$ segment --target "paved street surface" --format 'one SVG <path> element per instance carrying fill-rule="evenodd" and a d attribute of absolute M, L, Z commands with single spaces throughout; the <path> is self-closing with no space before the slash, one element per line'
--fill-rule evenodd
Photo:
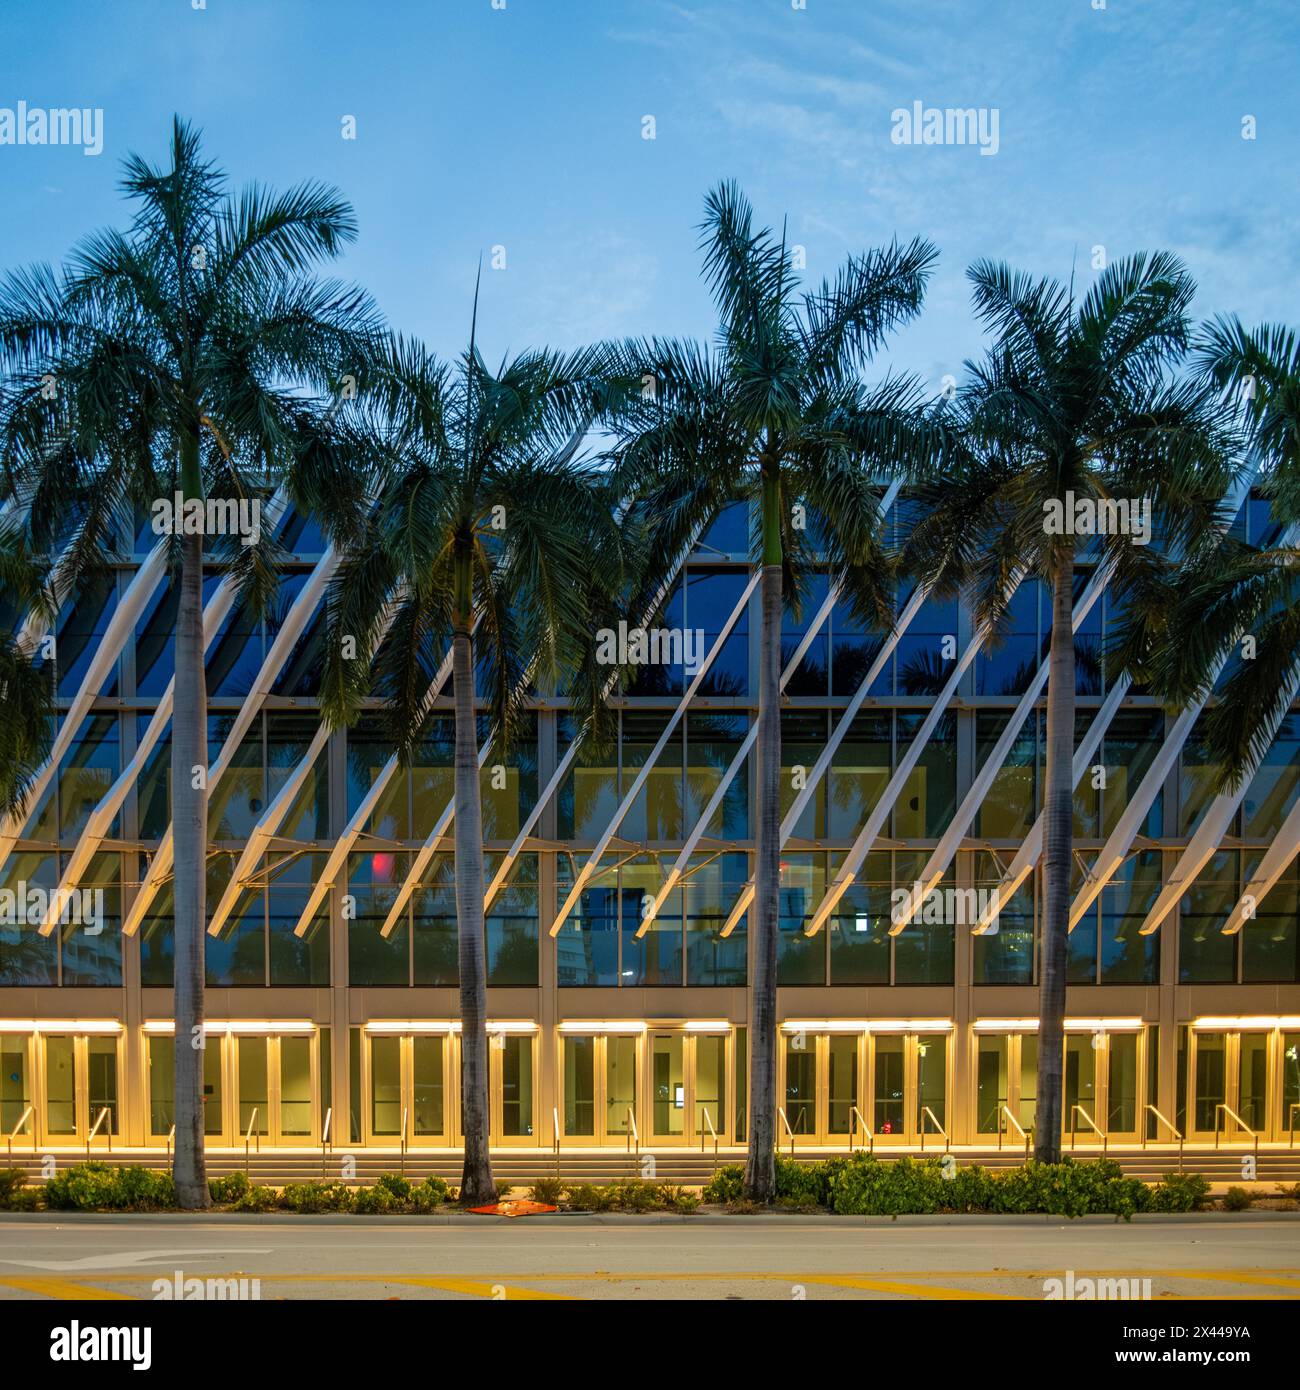
<path fill-rule="evenodd" d="M 1055 1279 L 1151 1279 L 1151 1298 L 1300 1299 L 1300 1222 L 1208 1219 L 1160 1223 L 988 1223 L 864 1226 L 802 1220 L 737 1219 L 733 1223 L 585 1225 L 538 1218 L 475 1227 L 387 1222 L 244 1223 L 210 1220 L 70 1220 L 60 1225 L 0 1219 L 0 1299 L 154 1298 L 153 1282 L 161 1278 L 258 1278 L 261 1299 L 959 1299 L 1044 1298 L 1046 1280 Z"/>

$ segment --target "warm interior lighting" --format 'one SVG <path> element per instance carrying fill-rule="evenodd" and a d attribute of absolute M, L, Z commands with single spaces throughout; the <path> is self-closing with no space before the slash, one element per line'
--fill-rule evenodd
<path fill-rule="evenodd" d="M 1300 1016 L 1206 1016 L 1193 1020 L 1191 1025 L 1193 1029 L 1257 1030 L 1274 1028 L 1293 1029 L 1300 1029 Z"/>
<path fill-rule="evenodd" d="M 1142 1018 L 1118 1018 L 1067 1018 L 1064 1022 L 1065 1032 L 1111 1032 L 1140 1031 L 1144 1025 Z"/>
<path fill-rule="evenodd" d="M 364 1024 L 364 1030 L 368 1033 L 390 1034 L 394 1033 L 413 1034 L 448 1033 L 461 1030 L 460 1020 L 374 1020 Z"/>
<path fill-rule="evenodd" d="M 123 1032 L 124 1025 L 119 1020 L 53 1019 L 0 1019 L 0 1033 L 10 1034 L 47 1033 L 116 1034 Z"/>
<path fill-rule="evenodd" d="M 723 1033 L 731 1031 L 731 1024 L 726 1020 L 693 1020 L 685 1022 L 685 1031 L 699 1033 Z"/>
<path fill-rule="evenodd" d="M 538 1030 L 538 1023 L 528 1020 L 515 1020 L 513 1021 L 489 1021 L 486 1026 L 486 1031 L 490 1034 L 496 1035 L 511 1034 L 535 1034 Z"/>
<path fill-rule="evenodd" d="M 1108 1018 L 1065 1018 L 1064 1029 L 1068 1032 L 1109 1032 L 1140 1031 L 1144 1024 L 1142 1018 L 1124 1017 Z M 1036 1018 L 1015 1018 L 997 1019 L 979 1019 L 972 1024 L 975 1033 L 991 1033 L 1037 1031 L 1040 1021 Z"/>
<path fill-rule="evenodd" d="M 316 1025 L 310 1021 L 300 1020 L 287 1021 L 279 1020 L 206 1020 L 203 1026 L 204 1034 L 224 1034 L 228 1033 L 246 1035 L 297 1034 L 315 1032 Z M 173 1034 L 175 1029 L 174 1021 L 165 1019 L 147 1020 L 142 1027 L 146 1034 Z"/>
<path fill-rule="evenodd" d="M 880 1032 L 884 1033 L 903 1032 L 944 1032 L 953 1030 L 953 1021 L 946 1019 L 836 1019 L 832 1020 L 789 1020 L 781 1025 L 783 1031 L 791 1033 L 824 1033 Z"/>
<path fill-rule="evenodd" d="M 560 1023 L 559 1028 L 562 1033 L 593 1034 L 639 1034 L 646 1032 L 647 1024 L 643 1021 L 633 1021 L 567 1020 Z"/>

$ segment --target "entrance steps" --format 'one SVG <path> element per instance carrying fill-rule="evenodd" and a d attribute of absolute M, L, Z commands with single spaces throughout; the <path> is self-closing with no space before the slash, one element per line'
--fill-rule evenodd
<path fill-rule="evenodd" d="M 559 1177 L 565 1184 L 606 1183 L 642 1177 L 685 1186 L 702 1186 L 720 1165 L 744 1162 L 745 1150 L 733 1147 L 707 1151 L 667 1148 L 641 1151 L 564 1149 L 558 1156 L 550 1149 L 499 1149 L 492 1153 L 492 1167 L 498 1183 L 520 1189 L 541 1178 Z M 351 1183 L 370 1186 L 382 1173 L 401 1173 L 416 1181 L 435 1174 L 454 1185 L 460 1180 L 462 1159 L 458 1150 L 436 1149 L 407 1150 L 335 1149 L 322 1156 L 321 1150 L 265 1150 L 245 1155 L 243 1149 L 208 1149 L 207 1170 L 210 1178 L 246 1170 L 254 1183 L 278 1186 L 288 1183 L 340 1178 L 348 1161 Z M 1186 1173 L 1199 1173 L 1218 1186 L 1244 1183 L 1243 1163 L 1254 1151 L 1241 1147 L 1187 1147 L 1183 1152 L 1181 1167 Z M 1180 1168 L 1177 1146 L 1111 1147 L 1105 1155 L 1118 1161 L 1127 1174 L 1152 1182 Z M 1259 1148 L 1254 1183 L 1300 1183 L 1300 1149 L 1276 1145 Z M 61 1169 L 86 1160 L 85 1150 L 12 1151 L 12 1160 L 0 1146 L 0 1167 L 21 1167 L 33 1181 L 41 1181 L 44 1155 L 52 1155 Z M 958 1146 L 950 1150 L 960 1167 L 977 1163 L 995 1171 L 1012 1168 L 1025 1161 L 1022 1150 Z M 125 1149 L 115 1146 L 111 1153 L 97 1147 L 90 1157 L 116 1164 L 138 1164 L 157 1169 L 171 1166 L 167 1153 L 157 1148 Z M 933 1157 L 942 1151 L 932 1145 L 927 1150 L 877 1147 L 876 1156 L 884 1161 L 902 1156 Z M 805 1162 L 845 1153 L 843 1149 L 796 1148 L 795 1161 Z M 1071 1153 L 1080 1160 L 1102 1157 L 1102 1147 L 1081 1145 Z"/>

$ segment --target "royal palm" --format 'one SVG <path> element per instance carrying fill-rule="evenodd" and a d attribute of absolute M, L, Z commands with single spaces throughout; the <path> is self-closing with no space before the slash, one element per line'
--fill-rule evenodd
<path fill-rule="evenodd" d="M 486 687 L 495 756 L 507 756 L 529 686 L 545 689 L 589 666 L 597 623 L 589 606 L 594 591 L 607 584 L 613 594 L 623 585 L 621 535 L 603 485 L 579 454 L 587 423 L 603 400 L 598 356 L 529 351 L 490 371 L 471 336 L 470 347 L 454 370 L 437 362 L 417 343 L 394 342 L 375 380 L 372 432 L 387 456 L 388 480 L 365 527 L 348 549 L 328 601 L 330 631 L 324 685 L 326 715 L 336 726 L 354 721 L 368 696 L 379 698 L 400 761 L 408 765 L 426 733 L 431 713 L 427 694 L 447 643 L 451 643 L 454 708 L 454 867 L 459 963 L 462 1134 L 465 1155 L 460 1198 L 467 1205 L 492 1202 L 497 1194 L 490 1166 L 483 849 L 475 672 Z"/>
<path fill-rule="evenodd" d="M 1172 379 L 1171 366 L 1187 348 L 1192 282 L 1175 258 L 1159 253 L 1114 262 L 1077 301 L 1071 287 L 1014 273 L 1004 265 L 981 261 L 969 271 L 977 313 L 996 338 L 985 360 L 968 366 L 957 404 L 966 444 L 917 492 L 922 516 L 905 544 L 904 565 L 941 595 L 965 589 L 977 620 L 999 626 L 1016 584 L 1037 577 L 1051 599 L 1044 808 L 1044 902 L 1040 943 L 1036 1155 L 1048 1162 L 1060 1160 L 1066 953 L 1071 887 L 1076 652 L 1072 624 L 1077 562 L 1087 550 L 1089 560 L 1114 566 L 1109 586 L 1116 598 L 1146 596 L 1160 577 L 1162 551 L 1123 531 L 1089 538 L 1062 533 L 1061 517 L 1134 516 L 1132 504 L 1150 502 L 1161 547 L 1185 551 L 1209 530 L 1226 487 L 1225 438 L 1214 410 L 1199 385 Z M 1105 505 L 1123 499 L 1128 509 Z"/>
<path fill-rule="evenodd" d="M 325 397 L 364 380 L 367 361 L 380 336 L 377 315 L 364 293 L 310 277 L 311 266 L 336 255 L 356 234 L 351 210 L 331 189 L 310 183 L 276 195 L 254 186 L 229 194 L 223 174 L 201 157 L 198 134 L 178 119 L 174 122 L 167 165 L 156 169 L 136 155 L 126 159 L 122 188 L 136 210 L 128 230 L 99 232 L 78 245 L 61 275 L 44 266 L 8 277 L 0 288 L 0 343 L 12 415 L 38 428 L 43 392 L 62 402 L 63 432 L 14 460 L 16 485 L 35 488 L 29 525 L 37 546 L 53 550 L 71 536 L 62 560 L 75 580 L 118 549 L 122 531 L 159 499 L 264 498 L 275 485 L 330 530 L 348 531 L 370 487 L 344 451 L 329 445 Z M 200 1052 L 188 1040 L 202 1039 L 207 828 L 207 755 L 202 583 L 205 548 L 232 569 L 253 612 L 265 608 L 276 588 L 275 545 L 268 527 L 256 545 L 195 532 L 166 538 L 178 593 L 171 759 L 174 844 L 175 1180 L 182 1206 L 206 1206 Z"/>
<path fill-rule="evenodd" d="M 781 616 L 785 605 L 796 609 L 815 565 L 822 563 L 860 618 L 888 627 L 892 606 L 892 570 L 879 540 L 879 484 L 895 468 L 929 455 L 939 435 L 921 419 L 915 382 L 893 378 L 869 390 L 858 376 L 892 329 L 918 313 L 936 252 L 922 240 L 849 258 L 835 275 L 808 289 L 801 287 L 792 248 L 770 229 L 754 229 L 751 207 L 734 184 L 723 184 L 707 195 L 702 244 L 720 324 L 713 348 L 676 341 L 630 342 L 621 349 L 622 373 L 642 387 L 617 423 L 617 483 L 623 495 L 641 500 L 657 520 L 656 554 L 668 565 L 726 504 L 740 498 L 752 503 L 757 523 L 751 552 L 761 571 L 756 851 L 750 1022 L 750 1141 L 745 1190 L 754 1200 L 771 1201 L 775 1191 L 777 922 L 779 885 Z"/>

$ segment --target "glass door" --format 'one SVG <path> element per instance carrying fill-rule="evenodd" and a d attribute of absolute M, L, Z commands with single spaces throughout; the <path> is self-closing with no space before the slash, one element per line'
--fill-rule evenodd
<path fill-rule="evenodd" d="M 42 1127 L 46 1141 L 84 1143 L 93 1133 L 92 1146 L 107 1148 L 112 1139 L 120 1137 L 118 1082 L 120 1062 L 120 1035 L 49 1034 L 42 1036 L 44 1097 Z"/>
<path fill-rule="evenodd" d="M 685 1143 L 687 1138 L 686 1058 L 686 1037 L 680 1032 L 676 1031 L 651 1035 L 649 1064 L 651 1125 L 650 1141 L 655 1145 Z"/>
<path fill-rule="evenodd" d="M 535 1114 L 535 1036 L 531 1034 L 501 1033 L 489 1034 L 491 1110 L 490 1131 L 492 1143 L 507 1146 L 533 1145 L 538 1141 Z"/>
<path fill-rule="evenodd" d="M 1230 1041 L 1236 1041 L 1226 1032 L 1192 1030 L 1189 1043 L 1189 1064 L 1191 1081 L 1187 1118 L 1189 1136 L 1202 1140 L 1213 1140 L 1216 1128 L 1222 1117 L 1219 1107 L 1230 1103 L 1228 1094 Z"/>
<path fill-rule="evenodd" d="M 1032 1033 L 976 1033 L 976 1133 L 983 1139 L 1001 1139 L 1002 1144 L 1023 1145 L 1025 1140 L 1008 1117 L 1008 1112 L 1026 1136 L 1032 1136 L 1036 1106 L 1037 1066 L 1037 1035 Z"/>
<path fill-rule="evenodd" d="M 871 1093 L 867 1112 L 876 1144 L 918 1146 L 943 1150 L 948 1143 L 949 1123 L 950 1033 L 894 1033 L 880 1032 L 869 1034 Z"/>
<path fill-rule="evenodd" d="M 362 1098 L 364 1143 L 378 1147 L 401 1147 L 403 1130 L 409 1147 L 444 1147 L 453 1144 L 453 1088 L 448 1086 L 452 1065 L 450 1036 L 444 1033 L 416 1034 L 367 1033 Z"/>
<path fill-rule="evenodd" d="M 171 1139 L 174 1124 L 175 1046 L 173 1036 L 156 1034 L 147 1037 L 148 1093 L 148 1114 L 149 1134 L 152 1141 L 165 1144 Z M 223 1101 L 224 1052 L 228 1039 L 219 1035 L 207 1035 L 203 1052 L 204 1138 L 219 1146 L 231 1143 L 225 1119 Z"/>
<path fill-rule="evenodd" d="M 561 1138 L 582 1145 L 625 1145 L 633 1128 L 633 1116 L 637 1103 L 637 1036 L 625 1034 L 589 1035 L 567 1034 L 561 1037 L 563 1102 L 561 1109 Z M 640 1120 L 636 1121 L 636 1134 L 640 1134 Z"/>
<path fill-rule="evenodd" d="M 229 1040 L 234 1052 L 234 1113 L 237 1121 L 235 1137 L 236 1146 L 250 1139 L 255 1147 L 262 1143 L 286 1147 L 315 1145 L 319 1133 L 315 1034 L 286 1034 L 282 1035 L 232 1034 Z"/>
<path fill-rule="evenodd" d="M 667 1030 L 650 1034 L 648 1041 L 650 1100 L 650 1144 L 711 1144 L 716 1137 L 719 1143 L 728 1143 L 728 1076 L 729 1032 L 708 1033 Z"/>
<path fill-rule="evenodd" d="M 37 1130 L 31 1067 L 31 1040 L 29 1036 L 0 1034 L 0 1136 L 7 1140 L 12 1136 L 16 1143 L 22 1137 L 28 1137 L 34 1149 Z"/>

